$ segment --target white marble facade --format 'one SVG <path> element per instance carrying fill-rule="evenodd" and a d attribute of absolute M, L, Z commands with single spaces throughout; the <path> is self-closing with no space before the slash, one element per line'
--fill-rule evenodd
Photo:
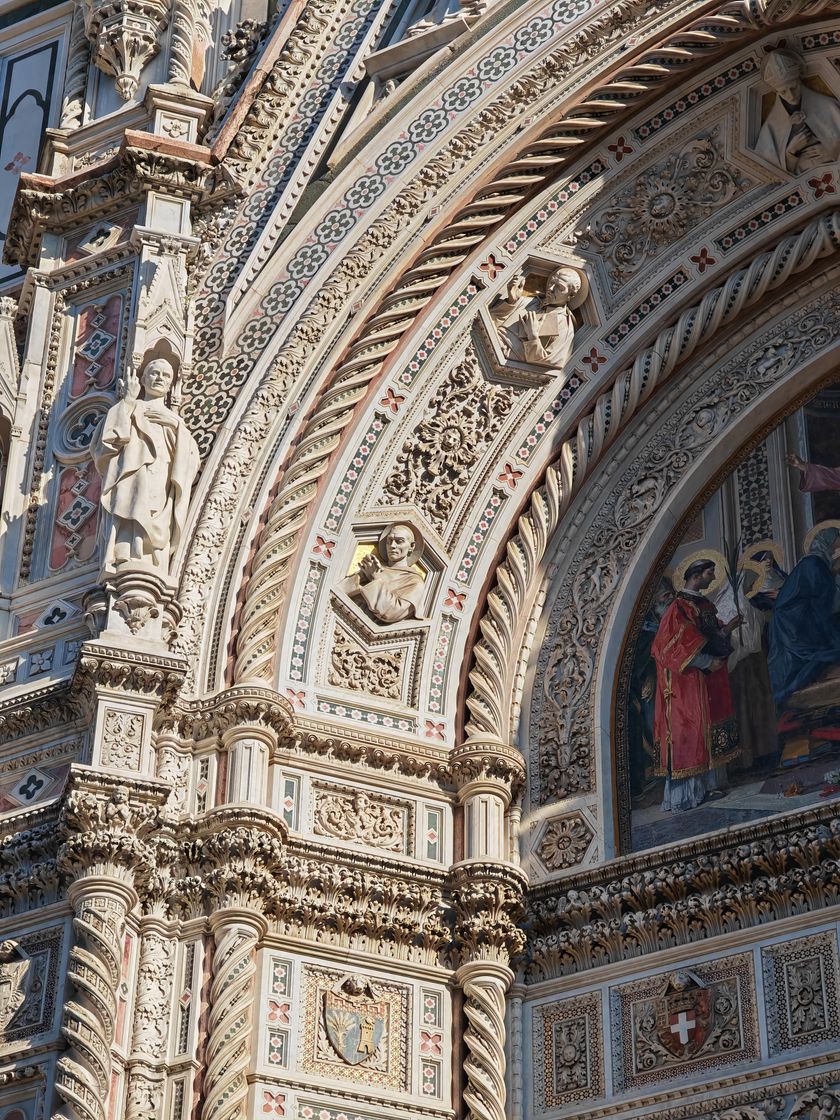
<path fill-rule="evenodd" d="M 169 0 L 15 5 L 0 20 L 0 486 L 0 1120 L 554 1120 L 622 1115 L 670 1120 L 827 1120 L 840 1114 L 838 964 L 840 827 L 833 660 L 798 707 L 773 710 L 764 771 L 711 799 L 702 816 L 661 825 L 655 759 L 632 754 L 653 721 L 652 665 L 629 654 L 659 633 L 656 594 L 704 549 L 752 574 L 749 594 L 778 592 L 824 523 L 840 525 L 832 440 L 840 311 L 840 13 L 835 3 L 633 4 L 579 0 L 398 5 L 382 0 L 307 0 L 294 4 Z M 683 767 L 711 783 L 715 716 L 687 746 L 700 756 Z M 679 666 L 741 687 L 728 653 Z M 820 487 L 798 485 L 810 462 L 827 469 Z M 750 669 L 759 672 L 767 633 L 759 627 Z"/>

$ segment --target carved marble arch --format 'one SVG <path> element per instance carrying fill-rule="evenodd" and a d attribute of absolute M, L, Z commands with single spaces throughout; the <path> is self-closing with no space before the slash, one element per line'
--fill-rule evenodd
<path fill-rule="evenodd" d="M 578 865 L 631 852 L 627 732 L 628 659 L 643 616 L 677 545 L 733 470 L 824 386 L 835 382 L 840 364 L 840 301 L 837 297 L 838 262 L 836 256 L 790 291 L 766 302 L 756 316 L 720 336 L 698 361 L 692 362 L 621 432 L 606 462 L 585 482 L 568 514 L 576 530 L 570 535 L 567 521 L 547 549 L 546 570 L 529 628 L 518 740 L 530 767 L 522 830 L 523 859 L 532 879 L 546 878 Z M 684 838 L 716 827 L 687 825 Z M 773 811 L 784 811 L 791 806 L 778 796 Z"/>
<path fill-rule="evenodd" d="M 687 74 L 683 38 L 688 34 L 697 62 L 690 65 L 699 82 L 730 65 L 735 41 L 747 56 L 774 27 L 821 18 L 832 5 L 743 6 L 719 16 L 717 8 L 670 8 L 662 24 L 646 24 L 642 10 L 619 3 L 607 9 L 575 10 L 570 25 L 546 24 L 551 34 L 470 105 L 459 112 L 463 126 L 456 136 L 445 131 L 414 153 L 416 164 L 389 179 L 387 189 L 355 209 L 352 229 L 319 265 L 305 243 L 304 223 L 264 264 L 252 287 L 250 312 L 240 305 L 242 335 L 231 338 L 224 369 L 241 368 L 247 378 L 212 447 L 193 501 L 192 525 L 180 561 L 184 615 L 176 648 L 203 658 L 193 687 L 202 692 L 231 679 L 278 680 L 276 638 L 281 611 L 284 633 L 292 630 L 326 511 L 320 503 L 378 407 L 391 423 L 405 365 L 447 321 L 450 306 L 471 286 L 485 299 L 496 296 L 504 280 L 495 265 L 513 266 L 523 254 L 503 247 L 539 210 L 539 202 L 572 183 L 577 217 L 596 164 L 617 177 L 647 155 L 649 145 L 635 142 L 627 129 L 665 111 Z M 525 43 L 514 12 L 499 26 L 476 29 L 468 51 L 447 63 L 446 77 L 458 85 L 457 69 L 507 50 L 507 38 Z M 503 457 L 496 472 L 506 511 L 494 519 L 493 544 L 472 583 L 479 588 L 529 481 L 518 482 L 519 466 Z M 426 119 L 443 81 L 419 76 L 394 103 L 408 133 L 412 114 Z M 595 384 L 608 373 L 592 333 L 593 317 L 583 313 L 578 339 L 590 338 L 582 371 Z M 324 221 L 354 184 L 355 162 L 320 201 Z M 580 155 L 578 116 L 587 97 L 605 126 L 594 131 Z M 384 153 L 374 128 L 361 138 L 358 161 L 374 167 Z M 427 386 L 453 354 L 448 341 L 416 384 Z M 767 166 L 748 158 L 747 174 L 760 189 L 775 181 Z M 509 176 L 521 173 L 536 185 L 533 203 L 523 206 L 521 189 Z M 584 60 L 594 83 L 584 92 L 575 87 L 575 60 Z M 740 143 L 737 120 L 722 139 L 721 157 Z M 575 263 L 590 249 L 544 245 L 545 254 L 571 253 Z M 646 80 L 634 84 L 624 71 L 635 64 L 645 68 Z M 315 271 L 292 283 L 307 251 Z M 671 132 L 665 118 L 648 136 L 654 143 Z M 709 69 L 723 42 L 729 47 L 726 62 Z M 441 723 L 427 705 L 417 725 Z M 504 456 L 506 433 L 498 431 L 492 447 Z M 630 27 L 639 32 L 630 57 L 625 40 Z M 452 709 L 444 722 L 447 738 L 456 728 Z M 615 80 L 622 96 L 610 102 L 606 91 Z M 440 577 L 434 595 L 448 597 L 450 589 Z M 431 557 L 441 552 L 430 523 Z M 600 294 L 592 294 L 595 322 L 599 321 Z M 426 650 L 439 652 L 437 633 L 426 642 Z M 524 123 L 520 131 L 510 128 L 512 113 Z M 569 33 L 574 32 L 574 59 L 568 55 Z M 247 334 L 251 356 L 240 351 Z M 370 511 L 354 516 L 361 526 Z M 737 80 L 754 80 L 745 70 Z"/>

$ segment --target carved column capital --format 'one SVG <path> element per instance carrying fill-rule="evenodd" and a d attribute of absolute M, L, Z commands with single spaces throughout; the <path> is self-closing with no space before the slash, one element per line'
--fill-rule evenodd
<path fill-rule="evenodd" d="M 462 745 L 455 748 L 450 757 L 450 768 L 462 803 L 475 792 L 491 789 L 505 799 L 506 808 L 515 797 L 523 785 L 525 774 L 524 760 L 519 751 L 499 740 L 488 738 L 481 739 L 470 738 Z"/>
<path fill-rule="evenodd" d="M 527 879 L 514 865 L 476 860 L 467 860 L 453 866 L 450 875 L 452 900 L 456 915 L 455 940 L 462 966 L 472 962 L 480 962 L 507 967 L 510 961 L 522 951 L 526 938 L 519 925 L 523 916 Z"/>

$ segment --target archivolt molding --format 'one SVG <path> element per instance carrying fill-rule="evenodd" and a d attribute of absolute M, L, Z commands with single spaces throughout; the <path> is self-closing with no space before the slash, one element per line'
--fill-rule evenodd
<path fill-rule="evenodd" d="M 738 321 L 745 309 L 760 303 L 767 294 L 782 287 L 789 278 L 809 268 L 816 260 L 834 254 L 840 246 L 840 210 L 835 209 L 810 223 L 800 233 L 784 238 L 773 250 L 759 254 L 747 267 L 737 270 L 723 284 L 709 290 L 700 302 L 684 311 L 676 323 L 661 331 L 652 345 L 641 352 L 631 367 L 621 372 L 599 396 L 593 408 L 579 422 L 575 434 L 563 443 L 558 460 L 548 468 L 544 484 L 532 496 L 530 509 L 520 518 L 516 536 L 509 542 L 480 624 L 481 636 L 473 651 L 475 666 L 471 672 L 466 734 L 474 738 L 507 741 L 512 732 L 509 715 L 517 673 L 517 646 L 530 603 L 544 574 L 543 560 L 560 523 L 583 484 L 617 438 L 665 380 L 701 346 Z M 589 769 L 589 743 L 579 757 L 571 743 L 571 723 L 582 679 L 572 673 L 567 682 L 557 743 L 567 767 Z M 584 777 L 565 793 L 587 788 Z M 528 656 L 521 650 L 519 662 Z"/>
<path fill-rule="evenodd" d="M 650 49 L 591 95 L 586 109 L 575 110 L 548 127 L 441 232 L 362 327 L 348 355 L 308 417 L 288 461 L 253 564 L 243 606 L 235 677 L 267 679 L 272 671 L 276 614 L 282 603 L 291 562 L 317 486 L 369 386 L 443 282 L 483 243 L 486 234 L 569 162 L 650 93 L 705 62 L 724 46 L 741 45 L 764 32 L 775 20 L 810 17 L 834 9 L 834 2 L 821 4 L 736 6 L 705 16 L 660 47 Z M 245 410 L 212 482 L 219 497 L 200 519 L 181 579 L 185 614 L 179 649 L 194 652 L 203 624 L 204 604 L 199 586 L 215 568 L 256 449 L 263 445 L 273 416 L 310 355 L 317 352 L 361 282 L 371 275 L 383 256 L 406 235 L 427 202 L 486 144 L 488 139 L 539 100 L 546 84 L 553 86 L 602 54 L 613 57 L 640 13 L 630 5 L 620 5 L 587 24 L 563 49 L 547 57 L 466 127 L 426 164 L 343 258 L 297 322 Z"/>

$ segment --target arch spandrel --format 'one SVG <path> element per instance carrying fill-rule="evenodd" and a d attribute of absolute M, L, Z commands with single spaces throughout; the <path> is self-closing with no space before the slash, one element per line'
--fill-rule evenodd
<path fill-rule="evenodd" d="M 290 377 L 292 382 L 305 385 L 307 381 L 298 351 L 301 344 L 306 352 L 325 338 L 325 328 L 339 320 L 335 313 L 337 299 L 343 308 L 359 301 L 349 295 L 358 296 L 357 279 L 348 287 L 348 274 L 334 284 L 320 285 L 309 311 L 302 314 L 296 305 L 286 317 L 292 321 L 293 333 L 273 360 L 272 372 L 263 373 L 262 386 L 254 396 L 244 395 L 236 408 L 240 419 L 234 422 L 232 440 L 228 452 L 220 447 L 216 450 L 206 472 L 207 483 L 228 494 L 224 516 L 213 519 L 220 524 L 211 524 L 206 516 L 199 533 L 202 557 L 212 557 L 211 568 L 216 566 L 227 539 L 225 524 L 235 509 L 246 515 L 249 502 L 242 479 L 244 473 L 248 478 L 259 477 L 261 472 L 252 470 L 256 448 L 263 446 L 271 426 L 268 421 L 267 408 L 274 415 L 285 399 Z M 597 14 L 596 23 L 584 27 L 575 40 L 575 51 L 589 59 L 590 72 L 594 74 L 593 43 L 607 44 L 606 61 L 617 59 L 621 53 L 622 35 L 637 17 L 634 13 L 617 10 Z M 193 549 L 186 557 L 182 591 L 186 606 L 181 642 L 184 650 L 198 648 L 198 635 L 204 624 L 204 597 L 199 588 L 208 571 Z M 386 313 L 386 321 L 391 324 L 382 334 L 381 347 L 364 346 L 350 358 L 360 361 L 361 373 L 359 393 L 363 392 L 371 370 L 377 371 L 380 362 L 393 348 L 393 340 L 400 338 L 416 314 L 411 301 L 403 296 Z M 739 34 L 750 40 L 756 33 L 756 26 L 775 17 L 775 13 L 762 12 L 728 14 L 717 21 L 713 13 L 706 17 L 705 32 L 695 37 L 695 49 L 700 59 L 718 43 Z M 675 38 L 673 50 L 666 45 L 660 48 L 659 63 L 654 67 L 655 79 L 648 73 L 646 82 L 628 83 L 632 88 L 623 90 L 621 103 L 639 96 L 640 86 L 647 92 L 651 80 L 665 80 L 677 69 L 677 59 L 684 74 L 685 49 L 678 46 Z M 575 131 L 578 125 L 572 124 L 570 138 L 568 129 L 551 141 L 552 157 L 548 162 L 552 166 L 568 163 L 569 153 L 576 146 Z M 467 128 L 454 139 L 461 147 L 461 154 L 454 165 L 446 165 L 456 170 L 463 166 L 463 157 L 476 150 L 476 137 Z M 534 103 L 534 86 L 519 80 L 515 86 L 515 102 L 521 107 Z M 543 181 L 548 173 L 545 159 L 539 156 L 529 166 L 528 179 Z M 454 255 L 450 248 L 443 249 L 444 273 L 464 256 L 459 244 Z M 611 102 L 608 108 L 598 105 L 598 120 L 608 121 L 621 111 Z M 371 262 L 357 259 L 350 272 L 357 277 L 368 272 Z M 226 359 L 244 372 L 251 368 L 248 361 L 239 362 L 235 346 Z M 429 165 L 433 180 L 442 173 L 443 165 L 438 154 Z M 505 123 L 510 121 L 511 107 L 505 107 L 503 98 L 496 109 Z M 480 208 L 485 226 L 489 218 L 492 225 L 497 219 L 485 203 Z M 484 143 L 487 125 L 492 118 L 485 109 L 481 111 L 484 124 L 478 131 Z M 567 49 L 559 57 L 560 72 L 565 74 L 570 63 Z M 508 190 L 503 201 L 506 208 L 515 202 L 516 192 Z M 392 229 L 386 236 L 386 242 L 392 245 L 394 237 L 404 237 L 399 229 Z M 357 404 L 358 394 L 349 392 L 346 399 L 349 406 Z M 557 84 L 557 99 L 562 99 L 565 87 L 562 82 Z M 330 254 L 340 265 L 345 258 L 340 252 Z M 652 45 L 656 37 L 652 31 L 644 43 Z M 393 307 L 401 307 L 407 314 L 394 314 Z M 222 643 L 218 637 L 211 642 L 217 649 Z M 265 370 L 270 359 L 266 356 L 261 359 Z M 279 305 L 270 313 L 275 315 L 282 311 Z M 200 493 L 195 511 L 202 508 Z M 414 214 L 418 210 L 414 201 L 410 206 Z M 375 250 L 372 257 L 378 258 L 381 251 Z M 344 417 L 338 425 L 341 429 L 346 422 Z M 439 225 L 442 219 L 436 214 L 436 221 Z M 316 473 L 324 469 L 321 462 Z M 369 220 L 373 210 L 364 217 Z M 323 432 L 316 424 L 316 432 Z M 243 472 L 243 464 L 250 468 Z M 258 379 L 254 374 L 251 384 Z M 532 134 L 526 131 L 525 139 Z M 352 324 L 349 335 L 356 325 Z"/>

